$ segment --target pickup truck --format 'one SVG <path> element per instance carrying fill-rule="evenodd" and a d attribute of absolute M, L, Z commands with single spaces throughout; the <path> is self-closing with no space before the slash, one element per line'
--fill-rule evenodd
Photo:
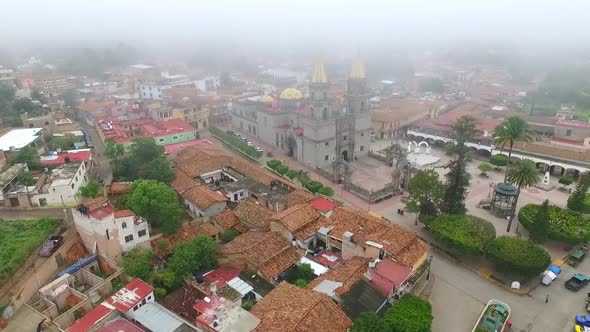
<path fill-rule="evenodd" d="M 587 285 L 590 281 L 590 277 L 587 276 L 582 274 L 575 274 L 573 277 L 566 281 L 565 286 L 568 289 L 573 291 L 577 291 Z"/>
<path fill-rule="evenodd" d="M 52 255 L 63 243 L 63 236 L 51 236 L 49 239 L 44 242 L 38 253 L 40 257 L 41 256 L 44 257 L 48 257 Z"/>

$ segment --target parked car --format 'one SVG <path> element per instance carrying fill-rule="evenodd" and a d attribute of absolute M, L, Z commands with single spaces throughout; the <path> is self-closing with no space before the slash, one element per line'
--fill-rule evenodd
<path fill-rule="evenodd" d="M 226 133 L 232 135 L 236 135 L 236 133 L 230 130 L 227 130 Z"/>
<path fill-rule="evenodd" d="M 258 152 L 263 152 L 263 150 L 259 147 L 255 147 L 255 150 Z"/>
<path fill-rule="evenodd" d="M 253 146 L 253 143 L 249 141 L 247 143 L 248 146 Z"/>
<path fill-rule="evenodd" d="M 63 236 L 51 236 L 49 239 L 44 242 L 38 253 L 40 255 L 38 256 L 48 257 L 52 255 L 63 243 Z"/>
<path fill-rule="evenodd" d="M 566 289 L 572 290 L 573 291 L 577 291 L 582 288 L 586 286 L 590 281 L 590 277 L 587 276 L 582 274 L 575 274 L 573 277 L 566 281 L 565 285 Z"/>

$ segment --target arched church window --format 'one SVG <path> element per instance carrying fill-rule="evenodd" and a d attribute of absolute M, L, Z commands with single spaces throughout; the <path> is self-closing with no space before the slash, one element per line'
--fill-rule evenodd
<path fill-rule="evenodd" d="M 322 118 L 323 120 L 327 120 L 328 116 L 328 112 L 327 107 L 324 107 L 323 111 L 322 109 Z"/>

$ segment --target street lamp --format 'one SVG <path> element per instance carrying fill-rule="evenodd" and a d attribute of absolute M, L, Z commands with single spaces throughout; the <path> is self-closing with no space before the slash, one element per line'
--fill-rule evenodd
<path fill-rule="evenodd" d="M 418 218 L 420 210 L 420 205 L 421 205 L 419 201 L 415 204 L 417 205 L 417 210 L 415 214 L 415 225 L 418 225 Z"/>
<path fill-rule="evenodd" d="M 429 280 L 430 276 L 430 272 L 431 266 L 433 260 L 433 256 L 431 254 L 428 259 L 428 269 L 427 273 L 426 280 Z"/>
<path fill-rule="evenodd" d="M 508 220 L 508 225 L 512 224 L 511 223 L 512 216 L 508 215 L 507 217 L 506 215 L 507 222 Z M 509 228 L 508 227 L 506 231 L 509 232 Z"/>

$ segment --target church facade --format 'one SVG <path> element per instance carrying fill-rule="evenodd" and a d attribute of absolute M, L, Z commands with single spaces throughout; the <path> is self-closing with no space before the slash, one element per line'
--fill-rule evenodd
<path fill-rule="evenodd" d="M 232 102 L 232 126 L 242 132 L 254 136 L 267 144 L 279 148 L 289 156 L 314 168 L 319 168 L 333 174 L 336 181 L 344 175 L 346 163 L 366 156 L 369 151 L 371 136 L 370 105 L 364 65 L 359 55 L 355 61 L 347 81 L 346 93 L 340 101 L 331 100 L 329 92 L 329 83 L 324 66 L 320 64 L 315 65 L 311 78 L 307 98 L 298 89 L 288 88 L 279 95 L 278 100 L 270 96 L 247 95 Z"/>

